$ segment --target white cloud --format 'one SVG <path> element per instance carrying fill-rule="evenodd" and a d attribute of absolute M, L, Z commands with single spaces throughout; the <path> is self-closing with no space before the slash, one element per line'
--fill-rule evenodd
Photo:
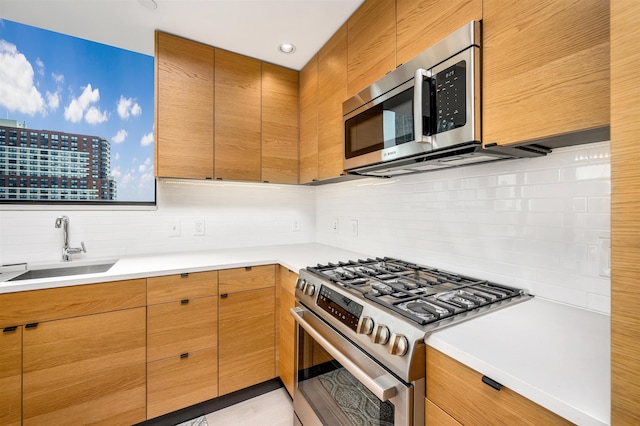
<path fill-rule="evenodd" d="M 41 94 L 34 85 L 34 71 L 32 66 L 25 56 L 19 52 L 14 44 L 9 43 L 4 40 L 0 40 L 0 105 L 5 107 L 10 111 L 18 111 L 32 116 L 37 113 L 46 114 L 45 102 Z"/>
<path fill-rule="evenodd" d="M 119 130 L 115 136 L 113 136 L 111 140 L 116 144 L 118 144 L 123 143 L 129 133 L 126 130 L 122 129 L 120 130 Z M 119 157 L 118 153 L 116 154 L 116 161 Z"/>
<path fill-rule="evenodd" d="M 139 116 L 142 112 L 140 105 L 132 98 L 126 98 L 121 95 L 117 105 L 117 111 L 120 118 L 124 120 L 128 120 L 131 115 L 135 116 Z"/>
<path fill-rule="evenodd" d="M 120 159 L 120 154 L 118 153 L 116 153 L 114 157 L 114 158 L 116 161 Z"/>
<path fill-rule="evenodd" d="M 138 171 L 141 173 L 143 173 L 147 170 L 147 166 L 143 164 L 138 167 Z"/>
<path fill-rule="evenodd" d="M 154 137 L 153 132 L 150 133 L 146 134 L 141 138 L 140 145 L 144 147 L 144 146 L 148 146 L 154 143 Z"/>
<path fill-rule="evenodd" d="M 120 166 L 117 166 L 113 169 L 112 170 L 111 175 L 118 181 L 122 175 L 122 173 L 120 169 Z"/>
<path fill-rule="evenodd" d="M 49 109 L 49 110 L 54 111 L 59 107 L 60 101 L 60 96 L 58 92 L 52 93 L 48 91 L 46 93 L 47 101 L 47 105 Z"/>
<path fill-rule="evenodd" d="M 36 65 L 38 72 L 39 75 L 44 76 L 45 67 L 43 62 L 40 58 L 36 58 Z"/>
<path fill-rule="evenodd" d="M 108 116 L 106 112 L 103 112 L 93 106 L 84 114 L 85 121 L 89 124 L 99 124 L 104 122 L 108 120 Z"/>
<path fill-rule="evenodd" d="M 108 120 L 108 114 L 96 107 L 90 105 L 99 101 L 100 98 L 99 89 L 93 89 L 90 83 L 83 90 L 82 94 L 77 98 L 73 98 L 69 104 L 65 109 L 64 116 L 66 120 L 75 123 L 80 122 L 84 116 L 86 122 L 90 124 L 98 124 Z"/>
<path fill-rule="evenodd" d="M 57 83 L 60 84 L 64 82 L 64 75 L 62 74 L 56 74 L 52 72 L 51 75 L 52 79 Z"/>
<path fill-rule="evenodd" d="M 151 157 L 150 159 L 149 157 L 145 159 L 144 163 L 139 166 L 138 169 L 139 172 L 142 173 L 149 171 L 151 169 L 152 171 L 152 164 Z"/>

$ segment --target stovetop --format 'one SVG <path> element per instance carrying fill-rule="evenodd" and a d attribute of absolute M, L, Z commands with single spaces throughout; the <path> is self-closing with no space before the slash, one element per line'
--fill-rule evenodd
<path fill-rule="evenodd" d="M 374 302 L 384 309 L 392 311 L 421 326 L 505 300 L 527 294 L 522 290 L 441 270 L 386 257 L 382 258 L 343 262 L 306 268 L 311 272 L 354 293 Z"/>

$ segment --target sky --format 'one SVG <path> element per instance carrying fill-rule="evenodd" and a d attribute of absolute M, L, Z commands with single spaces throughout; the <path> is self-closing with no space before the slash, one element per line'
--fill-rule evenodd
<path fill-rule="evenodd" d="M 26 128 L 58 131 L 99 136 L 111 141 L 111 171 L 117 182 L 118 201 L 154 201 L 154 146 L 153 142 L 154 110 L 154 61 L 153 57 L 6 20 L 0 20 L 0 118 L 26 122 Z"/>

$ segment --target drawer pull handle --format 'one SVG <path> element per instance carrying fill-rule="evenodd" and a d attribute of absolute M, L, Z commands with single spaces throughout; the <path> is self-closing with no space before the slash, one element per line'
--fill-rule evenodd
<path fill-rule="evenodd" d="M 249 266 L 245 267 L 245 270 L 248 271 L 252 270 L 252 266 Z"/>
<path fill-rule="evenodd" d="M 3 333 L 8 333 L 13 332 L 17 330 L 17 326 L 9 326 L 11 327 L 7 327 L 3 328 Z"/>
<path fill-rule="evenodd" d="M 224 293 L 226 294 L 221 294 L 220 297 L 224 299 L 228 298 L 228 294 Z"/>
<path fill-rule="evenodd" d="M 189 354 L 190 353 L 182 353 L 184 354 L 180 354 L 180 358 L 183 359 L 188 358 Z"/>
<path fill-rule="evenodd" d="M 482 378 L 482 382 L 486 384 L 499 391 L 500 391 L 503 385 L 486 376 L 483 376 Z"/>
<path fill-rule="evenodd" d="M 179 302 L 183 305 L 184 305 L 188 304 L 190 300 L 188 299 L 184 299 Z"/>
<path fill-rule="evenodd" d="M 183 278 L 185 278 L 189 277 L 189 273 L 182 273 L 179 275 Z"/>
<path fill-rule="evenodd" d="M 37 327 L 39 323 L 35 322 L 37 323 L 30 323 L 25 325 L 25 328 L 28 329 L 35 328 Z"/>

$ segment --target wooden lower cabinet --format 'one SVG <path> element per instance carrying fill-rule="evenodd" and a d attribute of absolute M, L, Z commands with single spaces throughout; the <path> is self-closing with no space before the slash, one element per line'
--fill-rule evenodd
<path fill-rule="evenodd" d="M 218 396 L 217 376 L 217 349 L 216 347 L 188 353 L 149 363 L 147 369 L 147 415 L 149 419 L 214 398 Z"/>
<path fill-rule="evenodd" d="M 298 274 L 279 265 L 278 281 L 277 322 L 277 372 L 289 394 L 293 397 L 295 370 L 295 322 L 289 310 L 295 306 L 295 284 Z"/>
<path fill-rule="evenodd" d="M 435 415 L 447 414 L 460 424 L 488 425 L 569 425 L 573 423 L 536 404 L 506 387 L 497 390 L 482 382 L 483 375 L 433 348 L 427 346 L 426 367 L 426 398 L 444 412 Z M 443 424 L 441 423 L 431 423 L 427 413 L 426 418 L 427 424 Z"/>
<path fill-rule="evenodd" d="M 219 300 L 219 392 L 222 395 L 271 379 L 275 377 L 275 289 L 272 282 L 272 287 L 255 290 L 234 293 L 222 294 Z"/>
<path fill-rule="evenodd" d="M 85 424 L 128 425 L 146 420 L 146 308 L 130 309 L 41 323 L 36 327 L 25 327 L 23 335 L 23 425 Z"/>
<path fill-rule="evenodd" d="M 0 425 L 9 426 L 21 426 L 22 413 L 22 327 L 8 327 L 4 329 L 0 329 Z"/>
<path fill-rule="evenodd" d="M 425 426 L 460 426 L 461 424 L 435 404 L 431 401 L 429 399 L 425 399 Z"/>

